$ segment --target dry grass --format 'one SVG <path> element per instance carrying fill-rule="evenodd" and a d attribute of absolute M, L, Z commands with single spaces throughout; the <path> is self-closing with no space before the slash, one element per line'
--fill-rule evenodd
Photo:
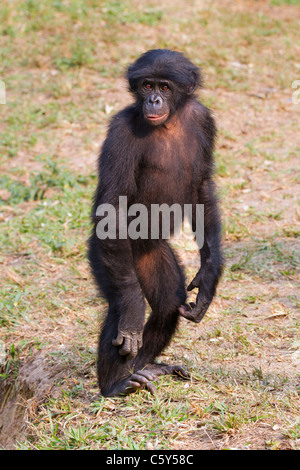
<path fill-rule="evenodd" d="M 0 341 L 0 441 L 2 446 L 29 449 L 225 449 L 299 449 L 300 430 L 299 411 L 299 225 L 300 215 L 299 202 L 300 106 L 292 103 L 292 81 L 300 79 L 299 4 L 298 0 L 238 1 L 193 1 L 184 3 L 177 1 L 54 1 L 5 1 L 0 13 L 0 77 L 7 85 L 7 105 L 0 105 L 1 120 L 0 233 L 1 292 Z M 206 87 L 200 98 L 214 110 L 219 130 L 216 157 L 217 180 L 223 216 L 226 269 L 215 300 L 199 327 L 182 320 L 178 333 L 162 359 L 184 363 L 191 370 L 191 381 L 187 383 L 167 377 L 159 380 L 155 398 L 143 391 L 122 399 L 102 399 L 98 394 L 95 372 L 95 352 L 100 320 L 106 309 L 105 303 L 97 298 L 85 256 L 85 244 L 88 236 L 90 202 L 95 185 L 95 163 L 109 116 L 130 101 L 122 75 L 126 66 L 141 53 L 152 47 L 167 47 L 183 51 L 204 69 Z M 198 255 L 192 242 L 176 245 L 190 280 L 198 265 Z"/>

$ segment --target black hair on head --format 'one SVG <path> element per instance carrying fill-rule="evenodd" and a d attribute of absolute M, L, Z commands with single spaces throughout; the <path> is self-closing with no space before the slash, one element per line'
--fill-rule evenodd
<path fill-rule="evenodd" d="M 202 79 L 200 71 L 192 62 L 181 53 L 167 49 L 154 49 L 146 52 L 131 65 L 127 71 L 127 79 L 128 79 L 131 91 L 135 91 L 140 80 L 144 78 L 159 78 L 169 80 L 173 82 L 189 95 L 198 87 L 202 86 Z"/>

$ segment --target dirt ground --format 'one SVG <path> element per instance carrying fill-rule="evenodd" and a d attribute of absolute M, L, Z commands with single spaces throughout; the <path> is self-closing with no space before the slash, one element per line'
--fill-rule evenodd
<path fill-rule="evenodd" d="M 73 10 L 67 1 L 55 9 L 50 0 L 42 7 L 24 7 L 16 0 L 19 18 L 7 1 L 0 33 L 0 45 L 13 60 L 5 59 L 0 74 L 7 81 L 9 101 L 1 111 L 0 262 L 1 311 L 0 318 L 0 447 L 26 449 L 253 449 L 299 449 L 300 430 L 299 403 L 300 340 L 299 334 L 300 132 L 300 104 L 293 101 L 292 83 L 300 77 L 300 4 L 295 1 L 201 1 L 181 2 L 99 2 L 100 7 L 86 1 L 87 13 L 81 0 Z M 111 115 L 131 101 L 122 75 L 126 66 L 143 51 L 153 47 L 168 47 L 183 51 L 203 69 L 206 85 L 198 97 L 213 110 L 218 128 L 216 152 L 216 177 L 223 222 L 223 243 L 226 266 L 215 300 L 199 326 L 183 321 L 173 341 L 161 357 L 163 361 L 180 361 L 192 372 L 188 383 L 164 377 L 157 384 L 157 396 L 153 397 L 144 391 L 122 399 L 103 399 L 98 392 L 95 369 L 98 330 L 108 306 L 97 295 L 85 256 L 89 225 L 90 201 L 96 184 L 95 175 L 97 156 Z M 187 237 L 173 243 L 186 269 L 186 276 L 189 281 L 198 268 L 199 258 L 194 242 Z M 38 17 L 52 20 L 41 25 Z"/>

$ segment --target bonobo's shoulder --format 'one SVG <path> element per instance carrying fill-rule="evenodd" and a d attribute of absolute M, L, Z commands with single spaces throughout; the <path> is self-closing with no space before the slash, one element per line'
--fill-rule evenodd
<path fill-rule="evenodd" d="M 101 158 L 102 162 L 108 161 L 112 161 L 112 155 L 123 155 L 122 159 L 126 154 L 129 158 L 133 153 L 133 146 L 135 141 L 131 123 L 132 118 L 131 117 L 134 112 L 133 107 L 129 106 L 113 116 L 109 124 L 108 131 L 105 139 L 102 146 L 101 154 Z"/>
<path fill-rule="evenodd" d="M 215 138 L 216 132 L 216 127 L 214 118 L 211 111 L 201 103 L 193 99 L 190 106 L 190 114 L 193 122 L 197 129 L 201 129 L 210 140 Z"/>
<path fill-rule="evenodd" d="M 196 100 L 194 100 L 189 103 L 189 110 L 192 114 L 192 115 L 195 119 L 204 121 L 209 120 L 213 120 L 213 119 L 211 111 L 200 102 Z"/>
<path fill-rule="evenodd" d="M 118 132 L 121 128 L 123 131 L 130 130 L 130 124 L 131 120 L 135 113 L 135 107 L 131 105 L 123 109 L 113 116 L 110 122 L 109 128 L 111 131 L 118 130 Z"/>

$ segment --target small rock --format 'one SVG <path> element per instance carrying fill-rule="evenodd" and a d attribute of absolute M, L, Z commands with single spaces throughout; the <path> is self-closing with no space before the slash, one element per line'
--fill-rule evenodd
<path fill-rule="evenodd" d="M 0 342 L 0 367 L 5 365 L 6 359 L 6 349 L 5 344 L 1 339 Z"/>

